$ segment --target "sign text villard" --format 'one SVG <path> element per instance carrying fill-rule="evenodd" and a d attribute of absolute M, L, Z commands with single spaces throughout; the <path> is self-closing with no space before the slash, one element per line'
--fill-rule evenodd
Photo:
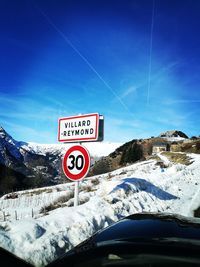
<path fill-rule="evenodd" d="M 94 130 L 91 126 L 90 128 L 91 122 L 90 120 L 83 120 L 79 121 L 65 122 L 65 127 L 67 129 L 63 131 L 62 135 L 65 136 L 71 136 L 84 135 L 93 134 L 94 132 Z M 80 128 L 78 129 L 72 129 L 74 128 Z M 82 128 L 83 127 L 85 128 Z"/>

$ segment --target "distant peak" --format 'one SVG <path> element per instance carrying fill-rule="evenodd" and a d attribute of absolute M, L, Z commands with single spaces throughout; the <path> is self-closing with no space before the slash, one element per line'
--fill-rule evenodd
<path fill-rule="evenodd" d="M 5 138 L 5 136 L 9 135 L 7 133 L 1 125 L 0 127 L 0 137 Z"/>
<path fill-rule="evenodd" d="M 176 130 L 169 130 L 171 131 L 167 131 L 160 134 L 159 137 L 166 137 L 168 138 L 175 137 L 188 138 L 188 136 L 184 133 L 182 131 Z"/>
<path fill-rule="evenodd" d="M 8 141 L 9 140 L 13 140 L 14 142 L 14 140 L 5 130 L 1 125 L 0 130 L 0 138 L 4 139 Z"/>

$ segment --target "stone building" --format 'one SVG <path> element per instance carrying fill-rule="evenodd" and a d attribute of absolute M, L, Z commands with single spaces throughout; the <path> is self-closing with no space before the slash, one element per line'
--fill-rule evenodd
<path fill-rule="evenodd" d="M 169 144 L 162 142 L 157 142 L 153 144 L 152 153 L 155 154 L 165 151 L 169 151 L 170 149 L 170 148 Z"/>

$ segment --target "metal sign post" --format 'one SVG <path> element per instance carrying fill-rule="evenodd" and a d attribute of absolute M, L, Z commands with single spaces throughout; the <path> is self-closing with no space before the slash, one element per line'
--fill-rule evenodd
<path fill-rule="evenodd" d="M 89 170 L 90 166 L 90 156 L 88 150 L 84 147 L 80 145 L 75 145 L 68 149 L 64 156 L 64 158 L 62 164 L 63 170 L 66 177 L 75 182 L 74 201 L 74 206 L 77 206 L 78 204 L 79 181 L 83 179 L 87 174 Z"/>
<path fill-rule="evenodd" d="M 79 181 L 77 181 L 75 182 L 74 197 L 74 207 L 77 207 L 79 204 Z M 81 142 L 79 144 L 81 147 Z"/>
<path fill-rule="evenodd" d="M 87 174 L 89 170 L 90 166 L 90 157 L 89 153 L 86 148 L 81 145 L 81 142 L 98 141 L 102 141 L 104 137 L 104 119 L 103 115 L 99 115 L 98 113 L 93 113 L 91 114 L 81 115 L 68 117 L 64 118 L 60 118 L 58 122 L 59 123 L 58 128 L 58 141 L 67 143 L 68 142 L 79 142 L 79 145 L 75 145 L 68 149 L 64 156 L 62 164 L 63 170 L 66 177 L 75 182 L 74 195 L 74 207 L 78 206 L 79 202 L 79 181 L 83 179 Z"/>
<path fill-rule="evenodd" d="M 79 204 L 79 181 L 76 181 L 75 183 L 74 198 L 74 207 L 77 207 Z"/>

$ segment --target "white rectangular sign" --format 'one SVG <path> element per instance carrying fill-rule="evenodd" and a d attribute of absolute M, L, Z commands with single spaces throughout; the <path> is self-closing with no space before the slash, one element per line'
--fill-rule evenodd
<path fill-rule="evenodd" d="M 81 115 L 77 116 L 73 116 L 65 118 L 60 118 L 59 120 L 58 133 L 58 141 L 61 142 L 69 142 L 94 141 L 98 139 L 98 135 L 99 131 L 98 126 L 99 128 L 99 114 L 97 113 L 92 113 L 94 114 Z"/>

